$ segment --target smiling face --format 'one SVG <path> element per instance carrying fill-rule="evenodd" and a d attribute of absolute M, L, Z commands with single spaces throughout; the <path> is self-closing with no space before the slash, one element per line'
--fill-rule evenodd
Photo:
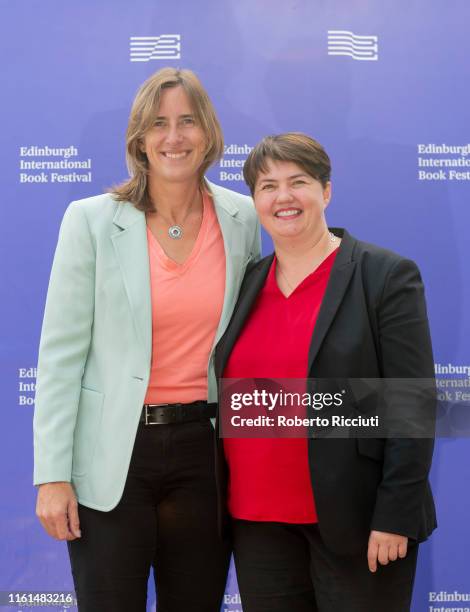
<path fill-rule="evenodd" d="M 142 140 L 141 149 L 148 157 L 149 181 L 184 182 L 199 181 L 201 165 L 204 159 L 206 151 L 206 139 L 203 131 L 197 120 L 186 93 L 181 86 L 163 89 L 157 115 L 153 126 L 147 131 Z"/>
<path fill-rule="evenodd" d="M 331 194 L 331 185 L 329 181 L 325 187 L 294 162 L 275 161 L 267 158 L 266 172 L 260 172 L 257 178 L 253 195 L 256 209 L 261 223 L 272 238 L 274 242 L 284 241 L 294 238 L 298 241 L 310 242 L 321 236 L 327 229 L 324 211 L 330 200 Z"/>

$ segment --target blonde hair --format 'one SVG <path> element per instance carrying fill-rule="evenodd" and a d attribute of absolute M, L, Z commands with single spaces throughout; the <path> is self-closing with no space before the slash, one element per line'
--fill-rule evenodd
<path fill-rule="evenodd" d="M 116 200 L 121 201 L 129 201 L 141 210 L 148 211 L 154 208 L 147 189 L 148 163 L 146 154 L 141 150 L 142 140 L 147 131 L 152 127 L 158 112 L 163 90 L 169 88 L 181 86 L 187 95 L 196 119 L 203 131 L 206 139 L 206 151 L 204 159 L 199 169 L 199 179 L 202 185 L 206 170 L 216 161 L 222 157 L 224 148 L 222 131 L 213 106 L 208 95 L 197 76 L 191 70 L 166 67 L 158 71 L 145 81 L 136 94 L 131 110 L 126 135 L 126 159 L 130 177 L 127 181 L 110 189 Z"/>

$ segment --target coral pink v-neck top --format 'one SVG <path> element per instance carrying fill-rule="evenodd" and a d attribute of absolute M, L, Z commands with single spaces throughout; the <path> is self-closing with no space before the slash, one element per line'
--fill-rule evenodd
<path fill-rule="evenodd" d="M 151 231 L 147 228 L 148 249 L 150 266 L 152 310 L 152 355 L 150 379 L 144 403 L 186 403 L 207 399 L 207 372 L 209 355 L 212 348 L 223 307 L 226 269 L 224 244 L 212 199 L 205 191 L 203 197 L 203 217 L 200 230 L 190 255 L 182 265 L 168 257 Z"/>
<path fill-rule="evenodd" d="M 233 349 L 224 371 L 224 378 L 303 378 L 307 377 L 309 348 L 315 325 L 337 251 L 336 249 L 286 298 L 278 287 L 276 280 L 276 257 L 273 261 L 265 283 Z M 224 449 L 229 471 L 228 505 L 230 514 L 235 518 L 256 521 L 270 521 L 302 524 L 318 522 L 308 463 L 307 438 L 224 438 Z"/>

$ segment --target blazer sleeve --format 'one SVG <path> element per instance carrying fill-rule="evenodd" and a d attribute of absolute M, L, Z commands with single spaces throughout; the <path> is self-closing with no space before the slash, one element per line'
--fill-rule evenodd
<path fill-rule="evenodd" d="M 435 408 L 435 397 L 434 392 L 423 404 L 423 396 L 419 391 L 420 385 L 417 380 L 400 383 L 397 379 L 425 379 L 434 390 L 434 363 L 422 280 L 417 266 L 410 260 L 400 259 L 392 268 L 387 277 L 378 309 L 379 347 L 382 375 L 386 379 L 395 379 L 390 385 L 391 390 L 387 398 L 388 409 L 394 410 L 394 404 L 402 415 L 412 410 L 411 418 L 417 418 L 425 406 L 428 429 L 434 436 Z M 431 465 L 434 442 L 433 437 L 386 438 L 384 450 L 383 478 L 379 486 L 371 525 L 371 529 L 404 535 L 417 540 L 423 516 L 423 505 L 428 486 L 427 481 Z M 394 398 L 393 384 L 397 392 Z"/>
<path fill-rule="evenodd" d="M 50 277 L 40 342 L 33 427 L 34 433 L 34 484 L 71 480 L 73 439 L 81 388 L 81 382 L 90 345 L 94 306 L 95 268 L 95 251 L 83 205 L 72 202 L 66 211 L 61 226 Z"/>

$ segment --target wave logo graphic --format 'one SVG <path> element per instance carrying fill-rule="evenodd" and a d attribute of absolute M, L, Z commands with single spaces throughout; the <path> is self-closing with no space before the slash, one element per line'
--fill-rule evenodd
<path fill-rule="evenodd" d="M 181 59 L 181 36 L 178 34 L 163 34 L 159 36 L 130 36 L 130 62 L 147 62 L 151 60 Z"/>
<path fill-rule="evenodd" d="M 378 36 L 372 36 L 356 35 L 352 32 L 343 30 L 328 30 L 328 55 L 343 55 L 351 57 L 355 60 L 366 61 L 374 61 L 378 60 Z"/>

